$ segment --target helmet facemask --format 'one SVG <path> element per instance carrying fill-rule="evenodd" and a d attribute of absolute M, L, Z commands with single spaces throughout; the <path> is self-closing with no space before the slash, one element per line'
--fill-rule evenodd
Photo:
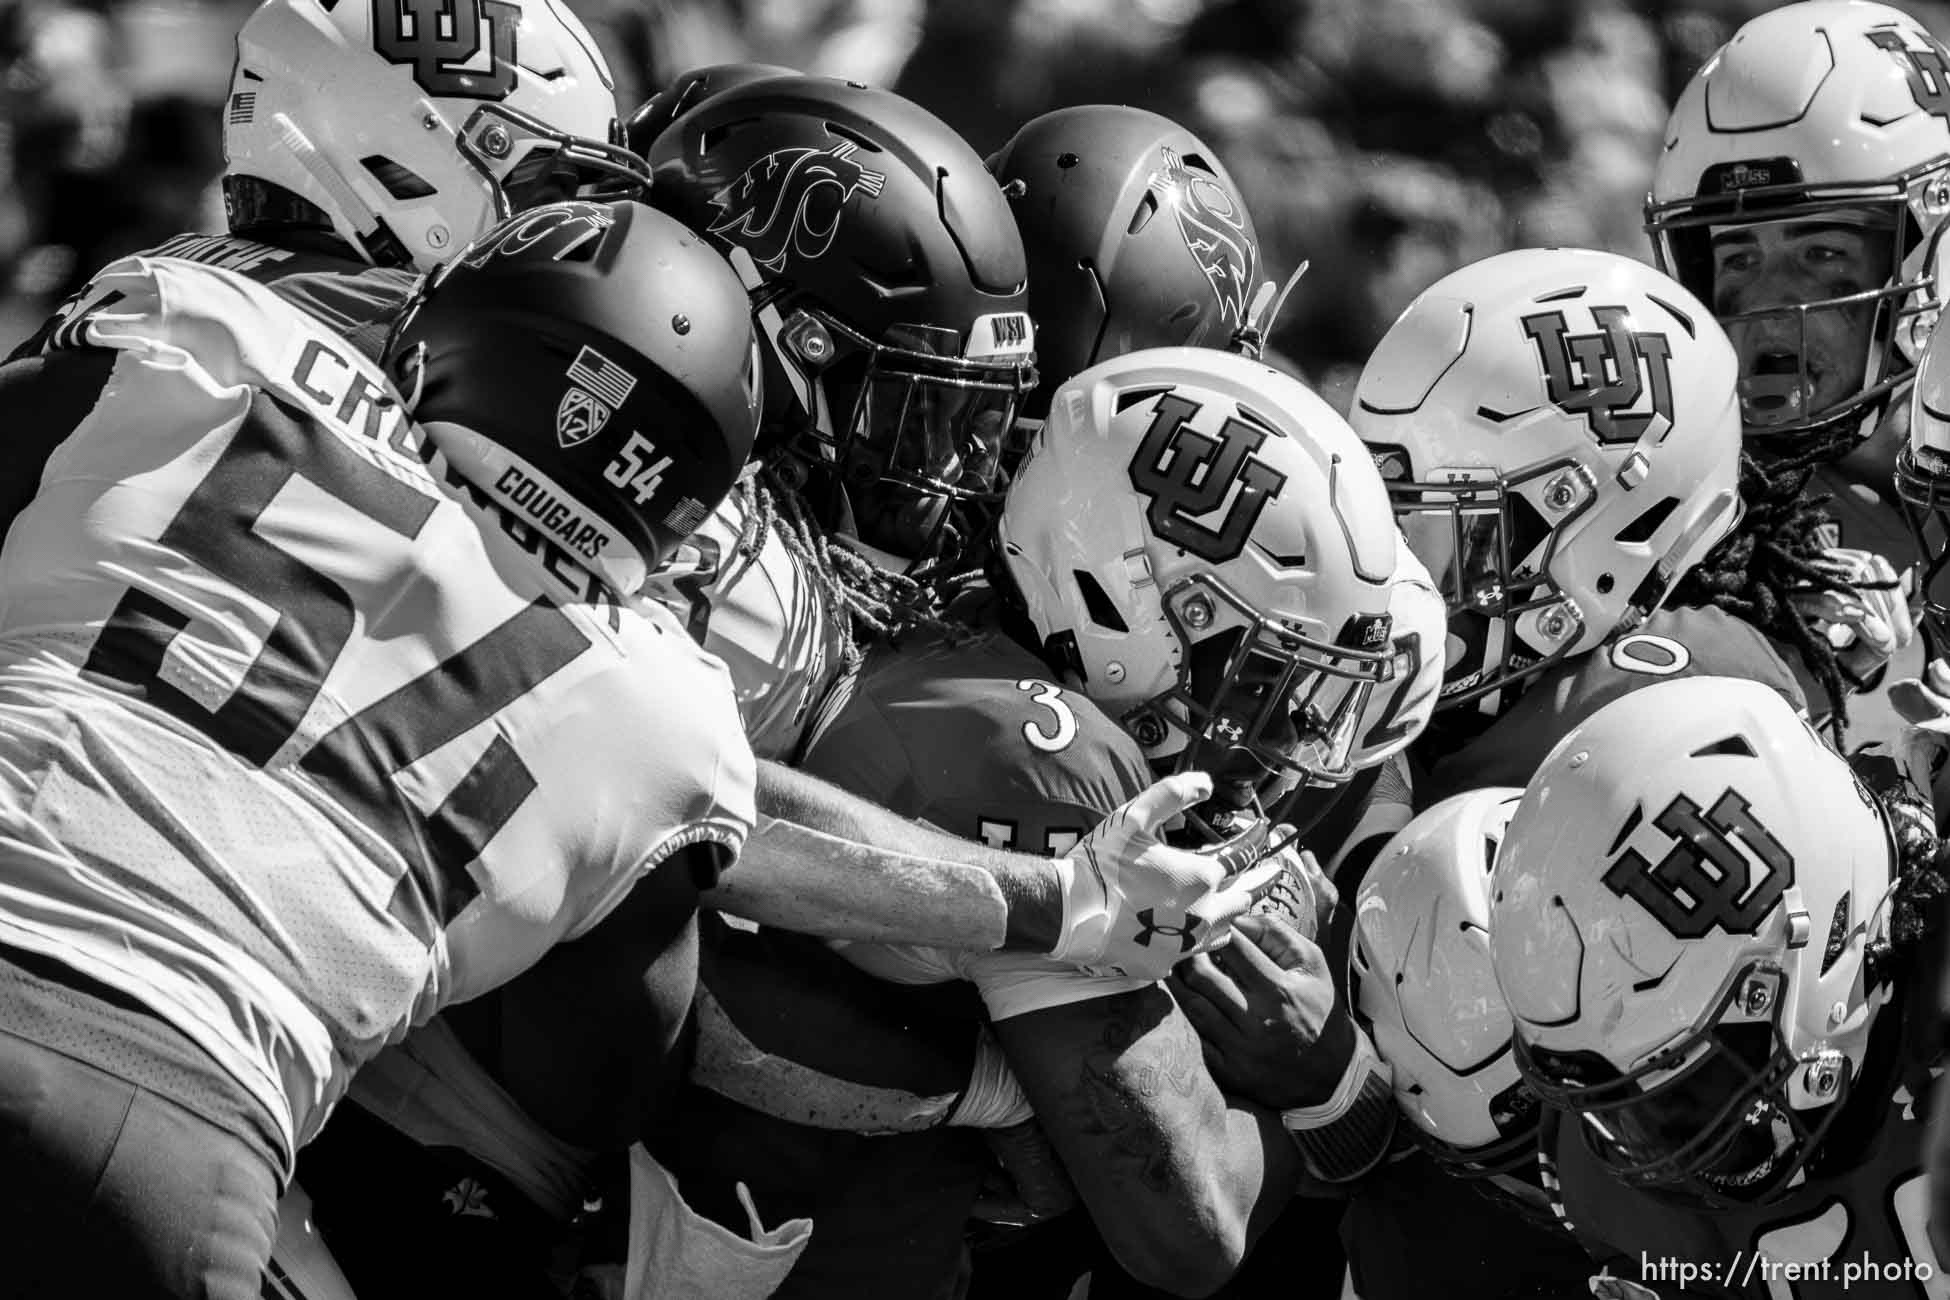
<path fill-rule="evenodd" d="M 1939 303 L 1934 266 L 1945 215 L 1950 212 L 1950 158 L 1940 158 L 1888 181 L 1865 184 L 1769 184 L 1648 206 L 1646 228 L 1653 238 L 1658 265 L 1711 306 L 1742 359 L 1739 389 L 1743 425 L 1748 438 L 1791 441 L 1778 449 L 1791 452 L 1829 436 L 1866 437 L 1894 394 L 1904 388 L 1935 321 Z M 1775 301 L 1735 312 L 1726 293 L 1717 293 L 1715 235 L 1770 226 L 1782 228 L 1835 226 L 1859 229 L 1887 250 L 1881 283 L 1796 303 Z M 1818 388 L 1835 375 L 1850 375 L 1848 390 L 1823 400 Z M 1735 184 L 1742 163 L 1723 170 Z M 1770 171 L 1793 167 L 1786 159 L 1773 161 Z M 1729 183 L 1715 176 L 1702 189 Z"/>
<path fill-rule="evenodd" d="M 1738 967 L 1697 1025 L 1623 1074 L 1594 1053 L 1559 1053 L 1526 1047 L 1519 1036 L 1516 1056 L 1526 1079 L 1547 1105 L 1575 1113 L 1583 1123 L 1587 1144 L 1611 1175 L 1628 1186 L 1651 1189 L 1715 1210 L 1769 1204 L 1788 1192 L 1847 1102 L 1854 1074 L 1847 1054 L 1828 1047 L 1797 1056 L 1782 1028 L 1792 1007 L 1787 974 L 1769 958 L 1756 958 Z"/>
<path fill-rule="evenodd" d="M 1559 546 L 1578 518 L 1597 503 L 1597 487 L 1589 470 L 1566 456 L 1504 475 L 1488 469 L 1447 471 L 1443 480 L 1385 476 L 1399 524 L 1413 551 L 1427 564 L 1449 611 L 1449 657 L 1439 708 L 1461 705 L 1519 683 L 1566 657 L 1582 640 L 1589 620 L 1550 576 Z"/>
<path fill-rule="evenodd" d="M 1310 637 L 1295 624 L 1256 610 L 1212 572 L 1188 574 L 1164 593 L 1162 607 L 1180 651 L 1175 682 L 1127 713 L 1124 723 L 1155 762 L 1175 757 L 1177 770 L 1204 770 L 1213 777 L 1220 801 L 1246 807 L 1264 785 L 1296 774 L 1313 782 L 1343 784 L 1353 776 L 1352 756 L 1364 710 L 1374 689 L 1390 681 L 1396 669 L 1387 616 L 1357 618 L 1335 645 Z"/>
<path fill-rule="evenodd" d="M 584 195 L 613 199 L 643 198 L 651 184 L 648 164 L 620 144 L 621 127 L 612 121 L 610 142 L 599 142 L 562 132 L 533 116 L 498 103 L 486 103 L 470 114 L 456 137 L 456 150 L 487 181 L 492 194 L 497 221 L 531 208 Z"/>
<path fill-rule="evenodd" d="M 1001 508 L 1011 473 L 1023 452 L 1014 436 L 1017 407 L 1037 384 L 1032 351 L 964 356 L 960 334 L 948 328 L 906 325 L 892 327 L 881 342 L 870 339 L 828 313 L 810 308 L 787 315 L 775 341 L 784 365 L 797 365 L 818 410 L 807 413 L 785 442 L 809 480 L 824 474 L 831 489 L 830 518 L 850 516 L 860 540 L 903 561 L 908 573 L 942 575 L 965 563 Z"/>

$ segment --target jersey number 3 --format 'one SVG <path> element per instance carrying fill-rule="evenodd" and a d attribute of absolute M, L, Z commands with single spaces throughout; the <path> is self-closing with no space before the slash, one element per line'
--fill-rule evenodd
<path fill-rule="evenodd" d="M 1022 735 L 1032 748 L 1044 753 L 1058 753 L 1068 748 L 1076 738 L 1078 730 L 1076 718 L 1067 701 L 1062 697 L 1060 688 L 1051 683 L 1036 679 L 1021 679 L 1016 684 L 1017 690 L 1032 693 L 1032 702 L 1048 710 L 1054 720 L 1048 728 L 1039 721 L 1025 722 L 1021 729 Z"/>
<path fill-rule="evenodd" d="M 280 758 L 303 769 L 419 868 L 411 873 L 416 899 L 402 899 L 397 881 L 392 911 L 425 939 L 479 891 L 466 868 L 534 790 L 536 781 L 504 736 L 496 736 L 438 809 L 424 815 L 393 788 L 393 775 L 482 723 L 571 662 L 588 647 L 587 638 L 559 608 L 538 601 L 439 665 L 299 748 L 299 732 L 354 627 L 354 603 L 342 584 L 271 540 L 295 484 L 309 509 L 339 509 L 406 539 L 416 537 L 436 508 L 436 499 L 393 478 L 327 433 L 307 427 L 260 397 L 260 404 L 159 536 L 160 544 L 189 558 L 275 612 L 275 619 L 237 688 L 220 703 L 200 701 L 165 679 L 165 657 L 192 617 L 142 589 L 125 591 L 97 639 L 83 670 L 137 688 L 149 701 L 260 769 Z"/>

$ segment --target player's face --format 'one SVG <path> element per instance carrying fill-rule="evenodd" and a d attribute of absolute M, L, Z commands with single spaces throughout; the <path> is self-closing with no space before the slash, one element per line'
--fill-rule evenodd
<path fill-rule="evenodd" d="M 1852 397 L 1863 385 L 1878 303 L 1872 299 L 1799 311 L 1791 309 L 1873 291 L 1884 285 L 1892 273 L 1893 241 L 1887 229 L 1834 218 L 1794 220 L 1720 228 L 1712 236 L 1713 306 L 1737 352 L 1743 423 L 1752 430 L 1797 420 Z"/>

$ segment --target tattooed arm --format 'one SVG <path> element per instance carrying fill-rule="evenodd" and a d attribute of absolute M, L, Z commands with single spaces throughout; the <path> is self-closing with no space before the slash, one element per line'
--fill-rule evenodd
<path fill-rule="evenodd" d="M 997 1020 L 995 1031 L 1040 1121 L 1089 1207 L 1100 1232 L 1125 1269 L 1147 1284 L 1187 1295 L 1207 1295 L 1228 1280 L 1259 1235 L 1283 1207 L 1299 1182 L 1299 1160 L 1277 1114 L 1225 1096 L 1207 1073 L 1198 1036 L 1164 987 L 1153 985 Z"/>

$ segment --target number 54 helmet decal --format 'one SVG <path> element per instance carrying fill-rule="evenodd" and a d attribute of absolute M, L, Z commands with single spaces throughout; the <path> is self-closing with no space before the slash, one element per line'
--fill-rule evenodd
<path fill-rule="evenodd" d="M 1509 825 L 1493 879 L 1489 930 L 1496 976 L 1514 1019 L 1519 1066 L 1542 1100 L 1580 1115 L 1589 1147 L 1625 1182 L 1683 1193 L 1707 1204 L 1763 1201 L 1782 1191 L 1815 1153 L 1862 1068 L 1872 1026 L 1890 988 L 1871 981 L 1864 954 L 1886 927 L 1895 845 L 1880 806 L 1786 700 L 1762 684 L 1733 679 L 1693 678 L 1662 681 L 1610 703 L 1565 737 L 1541 765 Z"/>
<path fill-rule="evenodd" d="M 503 218 L 535 202 L 571 197 L 585 181 L 621 182 L 619 188 L 647 184 L 648 166 L 621 146 L 610 72 L 586 29 L 560 0 L 263 0 L 242 25 L 224 123 L 226 195 L 233 230 L 289 223 L 326 225 L 370 262 L 430 269 Z"/>
<path fill-rule="evenodd" d="M 1450 274 L 1417 297 L 1386 334 L 1361 375 L 1351 420 L 1377 461 L 1409 543 L 1434 575 L 1451 612 L 1443 707 L 1486 697 L 1627 630 L 1662 602 L 1674 584 L 1731 530 L 1738 517 L 1737 475 L 1741 445 L 1733 351 L 1709 312 L 1683 288 L 1647 265 L 1607 253 L 1559 249 L 1504 253 Z"/>
<path fill-rule="evenodd" d="M 734 272 L 697 234 L 641 203 L 576 201 L 538 207 L 496 227 L 430 277 L 396 323 L 385 350 L 385 367 L 446 458 L 477 490 L 624 596 L 632 595 L 730 489 L 753 447 L 762 403 L 759 363 L 747 298 Z"/>
<path fill-rule="evenodd" d="M 1258 784 L 1269 776 L 1298 772 L 1320 780 L 1346 780 L 1366 728 L 1387 732 L 1386 708 L 1402 657 L 1390 619 L 1398 583 L 1427 579 L 1400 543 L 1379 477 L 1346 423 L 1302 384 L 1246 357 L 1205 349 L 1162 347 L 1097 364 L 1062 386 L 1005 503 L 998 534 L 1002 557 L 1044 647 L 1092 699 L 1121 719 L 1153 760 L 1195 763 L 1228 784 Z"/>

